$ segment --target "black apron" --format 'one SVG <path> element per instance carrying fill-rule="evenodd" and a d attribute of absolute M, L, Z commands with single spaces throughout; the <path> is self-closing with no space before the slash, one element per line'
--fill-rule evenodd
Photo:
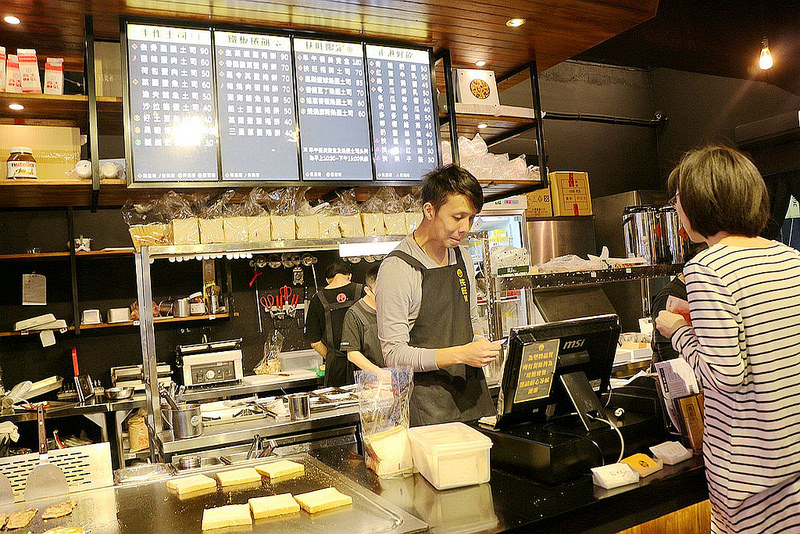
<path fill-rule="evenodd" d="M 363 291 L 363 284 L 355 284 L 353 300 L 348 299 L 340 303 L 330 303 L 325 296 L 324 290 L 318 291 L 317 295 L 322 305 L 325 316 L 325 334 L 324 343 L 327 349 L 325 364 L 326 368 L 324 382 L 324 386 L 340 386 L 353 383 L 353 366 L 348 360 L 346 354 L 339 350 L 339 346 L 334 347 L 334 340 L 331 311 L 349 308 L 360 298 Z"/>
<path fill-rule="evenodd" d="M 473 330 L 470 313 L 469 294 L 469 280 L 460 248 L 455 247 L 456 264 L 430 269 L 425 268 L 418 260 L 401 251 L 394 251 L 388 254 L 401 259 L 422 273 L 422 298 L 419 314 L 410 332 L 409 346 L 436 349 L 468 344 L 473 340 Z M 414 386 L 410 402 L 410 424 L 415 426 L 457 421 L 472 421 L 496 413 L 487 386 L 483 369 L 458 364 L 444 369 L 414 373 Z"/>
<path fill-rule="evenodd" d="M 375 313 L 371 313 L 370 311 L 365 309 L 366 305 L 362 303 L 355 303 L 350 310 L 354 313 L 361 324 L 364 325 L 361 352 L 367 359 L 379 367 L 385 367 L 385 362 L 383 356 L 381 347 L 377 333 L 377 326 Z"/>

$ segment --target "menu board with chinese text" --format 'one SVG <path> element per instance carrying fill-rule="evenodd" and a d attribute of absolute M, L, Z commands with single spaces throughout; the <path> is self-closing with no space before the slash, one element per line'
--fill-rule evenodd
<path fill-rule="evenodd" d="M 363 48 L 361 44 L 318 40 L 294 39 L 294 45 L 299 113 L 302 171 L 303 180 L 341 181 L 372 180 L 371 150 L 365 81 Z"/>
<path fill-rule="evenodd" d="M 437 123 L 433 107 L 429 54 L 423 50 L 367 45 L 366 52 L 370 97 L 375 172 L 377 180 L 418 180 L 438 165 Z"/>
<path fill-rule="evenodd" d="M 211 31 L 204 29 L 191 29 L 129 24 L 127 28 L 127 49 L 131 147 L 135 182 L 157 182 L 216 181 L 218 177 L 217 129 L 213 91 Z"/>
<path fill-rule="evenodd" d="M 216 31 L 214 37 L 217 74 L 217 92 L 220 127 L 220 141 L 223 181 L 268 181 L 273 180 L 290 181 L 297 180 L 299 174 L 298 163 L 290 37 L 285 37 Z"/>

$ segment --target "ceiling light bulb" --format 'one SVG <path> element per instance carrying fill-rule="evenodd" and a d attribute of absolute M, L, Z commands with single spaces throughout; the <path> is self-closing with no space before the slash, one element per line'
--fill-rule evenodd
<path fill-rule="evenodd" d="M 773 65 L 773 59 L 769 47 L 767 38 L 763 38 L 761 43 L 762 47 L 760 54 L 759 61 L 759 66 L 762 70 L 766 70 L 770 69 Z"/>
<path fill-rule="evenodd" d="M 522 18 L 513 18 L 506 21 L 506 25 L 509 27 L 517 27 L 521 26 L 525 24 L 526 20 Z"/>
<path fill-rule="evenodd" d="M 484 60 L 479 60 L 475 62 L 475 66 L 480 67 L 482 67 L 486 65 L 488 63 Z"/>
<path fill-rule="evenodd" d="M 24 109 L 24 106 L 20 104 L 16 103 L 13 103 L 9 105 L 9 107 L 10 109 L 16 111 L 20 111 Z"/>
<path fill-rule="evenodd" d="M 477 126 L 478 129 L 483 129 L 488 127 L 488 124 L 484 123 L 479 123 Z"/>
<path fill-rule="evenodd" d="M 17 17 L 12 15 L 8 15 L 3 18 L 6 23 L 15 25 L 20 24 L 21 20 Z"/>

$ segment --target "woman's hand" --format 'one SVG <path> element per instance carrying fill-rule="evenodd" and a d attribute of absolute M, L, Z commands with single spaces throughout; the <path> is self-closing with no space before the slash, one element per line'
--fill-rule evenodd
<path fill-rule="evenodd" d="M 682 315 L 666 311 L 661 310 L 656 319 L 656 328 L 667 339 L 671 338 L 675 331 L 681 327 L 689 324 Z"/>

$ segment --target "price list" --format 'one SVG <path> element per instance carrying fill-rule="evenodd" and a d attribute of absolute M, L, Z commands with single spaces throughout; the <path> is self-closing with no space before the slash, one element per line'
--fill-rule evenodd
<path fill-rule="evenodd" d="M 423 175 L 437 166 L 439 161 L 436 125 L 432 96 L 429 56 L 426 51 L 366 45 L 376 180 L 419 180 Z"/>
<path fill-rule="evenodd" d="M 139 182 L 190 181 L 217 180 L 217 138 L 213 90 L 211 39 L 211 30 L 175 28 L 131 24 L 127 25 L 127 53 L 129 72 L 131 142 L 134 165 L 134 180 Z"/>
<path fill-rule="evenodd" d="M 302 167 L 304 180 L 372 180 L 372 171 L 369 126 L 367 111 L 363 49 L 360 44 L 315 40 L 295 39 L 294 44 L 300 129 Z"/>
<path fill-rule="evenodd" d="M 290 38 L 283 37 L 216 31 L 215 36 L 215 54 L 217 65 L 217 92 L 220 126 L 220 142 L 223 176 L 224 180 L 249 180 L 264 181 L 275 180 L 294 181 L 298 179 L 297 138 L 295 123 L 294 97 Z"/>

